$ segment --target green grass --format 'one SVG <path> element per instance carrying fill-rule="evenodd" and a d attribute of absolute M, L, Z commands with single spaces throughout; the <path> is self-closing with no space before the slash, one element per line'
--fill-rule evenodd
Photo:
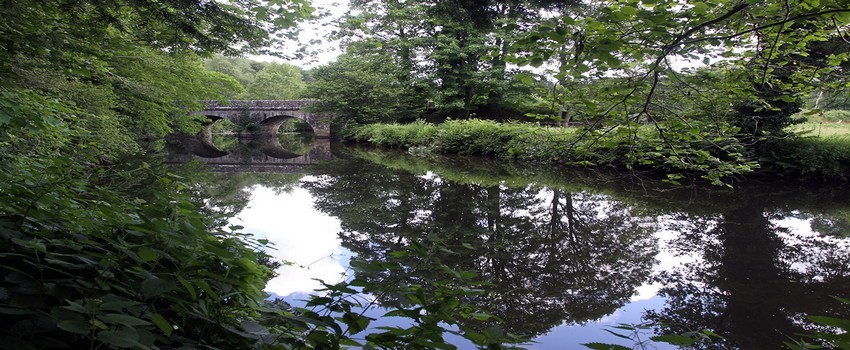
<path fill-rule="evenodd" d="M 774 141 L 762 155 L 760 162 L 775 173 L 796 175 L 800 180 L 815 179 L 838 180 L 850 180 L 850 134 L 836 134 L 828 136 L 814 136 Z"/>
<path fill-rule="evenodd" d="M 789 130 L 794 132 L 799 135 L 805 137 L 810 136 L 821 137 L 845 136 L 850 135 L 850 120 L 843 122 L 819 121 L 820 122 L 811 121 L 793 126 Z"/>
<path fill-rule="evenodd" d="M 801 137 L 828 137 L 850 135 L 850 111 L 844 110 L 829 110 L 825 111 L 804 111 L 796 116 L 808 120 L 803 123 L 789 127 L 787 130 L 792 132 Z"/>

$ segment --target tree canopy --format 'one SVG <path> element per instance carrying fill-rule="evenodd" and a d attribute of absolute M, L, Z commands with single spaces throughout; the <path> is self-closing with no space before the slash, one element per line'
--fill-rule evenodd
<path fill-rule="evenodd" d="M 720 171 L 725 176 L 752 171 L 752 166 L 777 140 L 792 137 L 788 127 L 804 120 L 800 113 L 806 94 L 818 92 L 817 106 L 826 92 L 847 87 L 846 70 L 850 56 L 850 10 L 844 1 L 797 0 L 789 1 L 712 0 L 704 1 L 654 0 L 598 1 L 505 1 L 487 0 L 468 2 L 441 0 L 409 2 L 397 0 L 353 1 L 351 10 L 342 19 L 338 36 L 348 53 L 367 60 L 379 53 L 393 64 L 404 86 L 415 86 L 417 99 L 406 100 L 408 114 L 395 116 L 400 121 L 422 118 L 438 121 L 448 118 L 520 119 L 583 125 L 586 130 L 563 146 L 574 149 L 610 140 L 624 140 L 626 167 L 665 164 L 719 183 L 715 164 L 732 166 Z M 319 95 L 336 82 L 337 77 L 327 76 L 314 94 Z M 360 95 L 352 103 L 363 106 L 377 100 Z M 414 109 L 427 101 L 435 110 Z M 393 87 L 381 85 L 385 92 Z"/>
<path fill-rule="evenodd" d="M 243 90 L 234 78 L 204 69 L 201 57 L 215 53 L 262 52 L 295 25 L 294 21 L 309 15 L 310 8 L 305 1 L 23 1 L 0 1 L 0 127 L 0 279 L 0 317 L 5 327 L 0 332 L 0 349 L 202 347 L 249 348 L 262 339 L 244 332 L 243 321 L 260 319 L 263 288 L 276 265 L 261 251 L 262 243 L 223 224 L 223 213 L 205 207 L 203 200 L 155 157 L 164 136 L 175 130 L 194 131 L 200 126 L 188 112 L 197 107 L 198 100 L 224 98 Z"/>

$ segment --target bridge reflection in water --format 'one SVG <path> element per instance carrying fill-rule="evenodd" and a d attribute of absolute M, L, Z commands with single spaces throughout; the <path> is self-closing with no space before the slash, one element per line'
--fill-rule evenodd
<path fill-rule="evenodd" d="M 255 138 L 239 138 L 240 146 L 231 153 L 220 149 L 214 145 L 208 133 L 202 133 L 196 136 L 175 134 L 166 138 L 168 155 L 165 163 L 176 164 L 185 163 L 192 160 L 199 160 L 207 164 L 215 172 L 264 172 L 287 173 L 307 173 L 310 165 L 316 164 L 321 161 L 333 159 L 330 138 L 315 138 L 309 151 L 304 154 L 298 154 L 285 149 L 277 136 L 259 136 Z"/>

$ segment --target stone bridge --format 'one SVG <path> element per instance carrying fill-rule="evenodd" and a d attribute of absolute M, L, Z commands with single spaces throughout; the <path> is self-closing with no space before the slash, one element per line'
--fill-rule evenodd
<path fill-rule="evenodd" d="M 303 172 L 307 166 L 332 158 L 330 142 L 330 121 L 334 116 L 308 112 L 303 109 L 320 101 L 314 100 L 233 100 L 226 104 L 222 104 L 216 101 L 204 101 L 206 108 L 193 114 L 206 116 L 210 121 L 202 132 L 197 135 L 173 134 L 166 138 L 169 152 L 167 163 L 183 163 L 193 159 L 198 159 L 206 163 L 216 171 Z M 297 154 L 285 149 L 279 142 L 278 133 L 281 124 L 289 118 L 296 118 L 305 121 L 313 130 L 315 138 L 311 149 L 305 154 Z M 214 144 L 211 131 L 213 123 L 222 119 L 228 120 L 239 126 L 255 125 L 257 129 L 238 133 L 240 145 L 235 152 L 224 151 Z"/>
<path fill-rule="evenodd" d="M 286 119 L 293 118 L 301 119 L 311 126 L 316 138 L 330 138 L 330 122 L 334 117 L 330 115 L 307 112 L 303 108 L 320 102 L 316 100 L 233 100 L 228 104 L 222 104 L 216 101 L 203 101 L 207 107 L 203 110 L 194 113 L 206 116 L 214 122 L 221 119 L 226 119 L 239 126 L 250 125 L 257 125 L 260 129 L 255 134 L 276 135 L 281 125 Z M 211 122 L 207 127 L 206 133 L 210 131 Z"/>

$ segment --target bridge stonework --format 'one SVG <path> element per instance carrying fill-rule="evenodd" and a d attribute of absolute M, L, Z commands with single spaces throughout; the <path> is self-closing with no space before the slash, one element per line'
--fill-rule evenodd
<path fill-rule="evenodd" d="M 228 104 L 222 104 L 216 101 L 203 101 L 206 105 L 206 109 L 194 113 L 206 116 L 214 121 L 218 119 L 226 119 L 237 125 L 244 125 L 251 123 L 258 125 L 262 134 L 276 135 L 282 123 L 289 118 L 295 118 L 303 120 L 312 127 L 316 138 L 330 138 L 330 122 L 333 117 L 332 115 L 306 112 L 304 108 L 320 102 L 316 100 L 233 100 Z"/>

